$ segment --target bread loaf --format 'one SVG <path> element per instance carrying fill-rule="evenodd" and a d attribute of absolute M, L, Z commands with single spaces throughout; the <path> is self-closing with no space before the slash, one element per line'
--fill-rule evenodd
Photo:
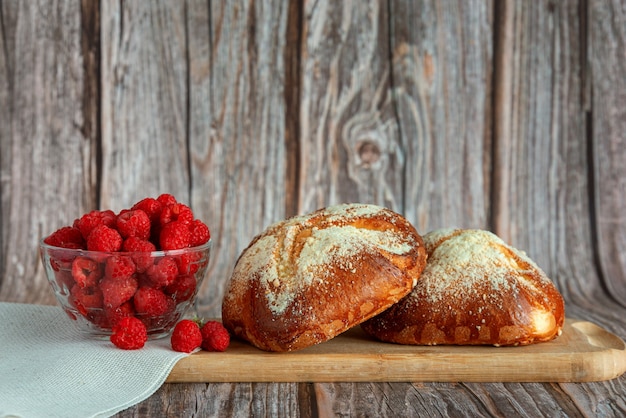
<path fill-rule="evenodd" d="M 428 255 L 428 261 L 419 281 L 411 293 L 390 309 L 362 324 L 362 328 L 369 334 L 383 341 L 405 344 L 428 345 L 448 344 L 469 345 L 522 345 L 551 340 L 560 334 L 564 319 L 564 302 L 561 295 L 542 270 L 524 253 L 506 244 L 494 234 L 479 230 L 455 230 L 447 229 L 430 232 L 423 237 Z"/>
<path fill-rule="evenodd" d="M 399 214 L 378 206 L 362 204 L 343 204 L 322 209 L 307 215 L 295 217 L 276 223 L 254 238 L 238 259 L 226 289 L 222 304 L 222 322 L 231 333 L 263 350 L 272 351 L 293 351 L 326 341 L 386 309 L 411 291 L 425 265 L 426 254 L 421 237 L 410 223 Z"/>

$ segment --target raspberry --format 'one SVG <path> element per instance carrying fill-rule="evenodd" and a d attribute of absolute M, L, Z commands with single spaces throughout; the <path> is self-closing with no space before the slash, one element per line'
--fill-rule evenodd
<path fill-rule="evenodd" d="M 72 264 L 72 276 L 75 282 L 81 287 L 92 287 L 96 285 L 101 276 L 100 264 L 88 258 L 79 256 L 75 258 Z"/>
<path fill-rule="evenodd" d="M 120 213 L 117 218 L 116 223 L 117 230 L 123 238 L 134 237 L 132 236 L 145 240 L 150 239 L 151 223 L 149 216 L 142 210 L 125 210 Z"/>
<path fill-rule="evenodd" d="M 145 198 L 132 206 L 131 210 L 141 210 L 145 212 L 148 216 L 152 224 L 158 223 L 161 212 L 163 207 L 162 203 L 157 200 L 153 198 Z"/>
<path fill-rule="evenodd" d="M 196 219 L 189 224 L 190 234 L 190 247 L 198 246 L 204 244 L 209 241 L 210 237 L 210 232 L 208 226 L 198 219 Z"/>
<path fill-rule="evenodd" d="M 101 309 L 103 305 L 103 295 L 100 289 L 95 287 L 84 288 L 76 284 L 70 289 L 70 303 L 85 317 L 89 311 L 95 309 Z"/>
<path fill-rule="evenodd" d="M 164 194 L 159 195 L 156 200 L 164 207 L 171 204 L 175 204 L 178 203 L 176 199 L 173 195 L 164 193 Z"/>
<path fill-rule="evenodd" d="M 196 289 L 196 278 L 192 275 L 180 275 L 174 282 L 169 285 L 164 289 L 165 293 L 172 296 L 177 303 L 188 300 L 192 297 Z"/>
<path fill-rule="evenodd" d="M 144 324 L 138 319 L 134 317 L 124 317 L 117 322 L 112 329 L 113 333 L 110 338 L 112 343 L 119 348 L 129 350 L 139 349 L 142 348 L 147 340 L 147 330 Z"/>
<path fill-rule="evenodd" d="M 171 250 L 189 247 L 191 234 L 188 225 L 180 221 L 174 221 L 164 225 L 160 234 L 160 245 L 162 250 Z"/>
<path fill-rule="evenodd" d="M 195 274 L 202 267 L 206 264 L 206 260 L 203 260 L 203 254 L 200 252 L 188 252 L 190 253 L 180 254 L 176 259 L 180 274 Z"/>
<path fill-rule="evenodd" d="M 170 285 L 176 278 L 178 274 L 178 266 L 172 257 L 164 257 L 149 268 L 146 272 L 152 283 L 157 287 L 162 287 Z"/>
<path fill-rule="evenodd" d="M 222 352 L 226 350 L 230 342 L 230 334 L 219 321 L 207 321 L 201 328 L 202 339 L 203 339 L 201 347 L 207 351 L 215 351 Z"/>
<path fill-rule="evenodd" d="M 116 217 L 114 212 L 110 210 L 102 211 L 94 210 L 84 215 L 79 219 L 75 223 L 84 238 L 87 239 L 91 233 L 97 226 L 101 225 L 105 225 L 109 227 L 114 227 L 116 222 Z"/>
<path fill-rule="evenodd" d="M 144 286 L 139 288 L 136 292 L 133 299 L 136 312 L 140 315 L 144 315 L 150 317 L 162 316 L 170 311 L 174 308 L 174 301 L 160 290 L 153 288 Z"/>
<path fill-rule="evenodd" d="M 177 323 L 171 335 L 171 346 L 174 351 L 190 353 L 201 346 L 203 340 L 199 325 L 195 321 L 184 319 Z"/>
<path fill-rule="evenodd" d="M 105 270 L 105 277 L 112 279 L 125 279 L 131 277 L 135 273 L 136 269 L 135 264 L 133 260 L 130 256 L 118 255 L 114 255 L 106 259 Z"/>
<path fill-rule="evenodd" d="M 136 266 L 137 273 L 143 273 L 152 265 L 153 261 L 152 257 L 148 253 L 156 251 L 156 247 L 152 242 L 134 237 L 130 237 L 123 241 L 122 247 L 122 251 L 129 252 L 134 252 L 131 256 Z"/>
<path fill-rule="evenodd" d="M 114 252 L 121 250 L 122 238 L 116 230 L 104 225 L 98 225 L 91 232 L 87 240 L 87 249 L 91 251 Z"/>
<path fill-rule="evenodd" d="M 164 206 L 160 216 L 160 221 L 161 227 L 168 223 L 176 221 L 182 222 L 186 224 L 190 224 L 193 220 L 194 216 L 192 210 L 187 206 L 181 203 L 177 203 Z"/>
<path fill-rule="evenodd" d="M 115 308 L 106 307 L 104 308 L 109 327 L 116 325 L 122 318 L 126 317 L 135 316 L 135 311 L 132 302 L 128 301 Z"/>
<path fill-rule="evenodd" d="M 122 279 L 118 279 L 106 277 L 100 281 L 99 286 L 103 296 L 103 303 L 106 308 L 116 308 L 131 299 L 137 290 L 138 286 L 137 280 L 131 276 Z"/>
<path fill-rule="evenodd" d="M 51 246 L 74 249 L 79 249 L 85 247 L 84 239 L 79 229 L 69 226 L 65 226 L 52 233 L 52 234 L 44 239 L 44 243 L 45 243 Z"/>

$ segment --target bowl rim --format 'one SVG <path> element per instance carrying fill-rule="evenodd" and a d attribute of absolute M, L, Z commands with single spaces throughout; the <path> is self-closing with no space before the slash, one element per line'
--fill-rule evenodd
<path fill-rule="evenodd" d="M 181 249 L 149 251 L 144 252 L 138 251 L 117 251 L 113 252 L 93 251 L 83 249 L 67 248 L 54 246 L 43 242 L 47 238 L 42 238 L 39 242 L 39 246 L 41 250 L 51 250 L 57 252 L 64 252 L 78 256 L 82 256 L 87 257 L 91 256 L 98 257 L 106 256 L 135 255 L 148 255 L 152 257 L 158 257 L 182 255 L 192 252 L 200 252 L 208 250 L 212 247 L 213 240 L 212 236 L 207 242 L 201 245 L 192 247 L 186 247 Z"/>

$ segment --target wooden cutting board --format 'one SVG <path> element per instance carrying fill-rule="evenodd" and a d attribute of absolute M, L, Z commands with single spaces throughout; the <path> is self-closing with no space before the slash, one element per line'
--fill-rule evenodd
<path fill-rule="evenodd" d="M 370 339 L 358 326 L 327 342 L 298 351 L 285 353 L 270 353 L 259 350 L 246 343 L 233 340 L 227 351 L 222 353 L 200 351 L 180 360 L 169 375 L 167 382 L 393 382 L 401 381 L 476 382 L 582 382 L 608 380 L 622 375 L 626 370 L 626 345 L 620 338 L 590 322 L 568 319 L 565 323 L 562 335 L 554 341 L 521 347 L 451 346 L 405 346 L 380 342 Z"/>

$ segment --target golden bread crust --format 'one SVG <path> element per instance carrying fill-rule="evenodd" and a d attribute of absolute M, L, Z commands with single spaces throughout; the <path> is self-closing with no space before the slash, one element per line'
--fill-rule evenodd
<path fill-rule="evenodd" d="M 405 344 L 424 345 L 454 344 L 461 345 L 494 345 L 498 346 L 523 345 L 550 340 L 560 335 L 564 320 L 564 301 L 557 289 L 541 269 L 525 253 L 506 244 L 491 232 L 479 230 L 445 229 L 428 233 L 423 237 L 428 255 L 428 262 L 418 283 L 409 295 L 383 313 L 362 324 L 362 328 L 369 334 L 383 341 Z"/>
<path fill-rule="evenodd" d="M 426 251 L 421 237 L 410 223 L 399 214 L 378 206 L 361 204 L 344 204 L 321 209 L 313 213 L 284 220 L 276 223 L 254 238 L 238 259 L 226 290 L 222 305 L 222 322 L 232 334 L 248 341 L 258 348 L 269 351 L 289 351 L 301 349 L 327 340 L 383 311 L 409 293 L 415 284 L 426 263 Z"/>

